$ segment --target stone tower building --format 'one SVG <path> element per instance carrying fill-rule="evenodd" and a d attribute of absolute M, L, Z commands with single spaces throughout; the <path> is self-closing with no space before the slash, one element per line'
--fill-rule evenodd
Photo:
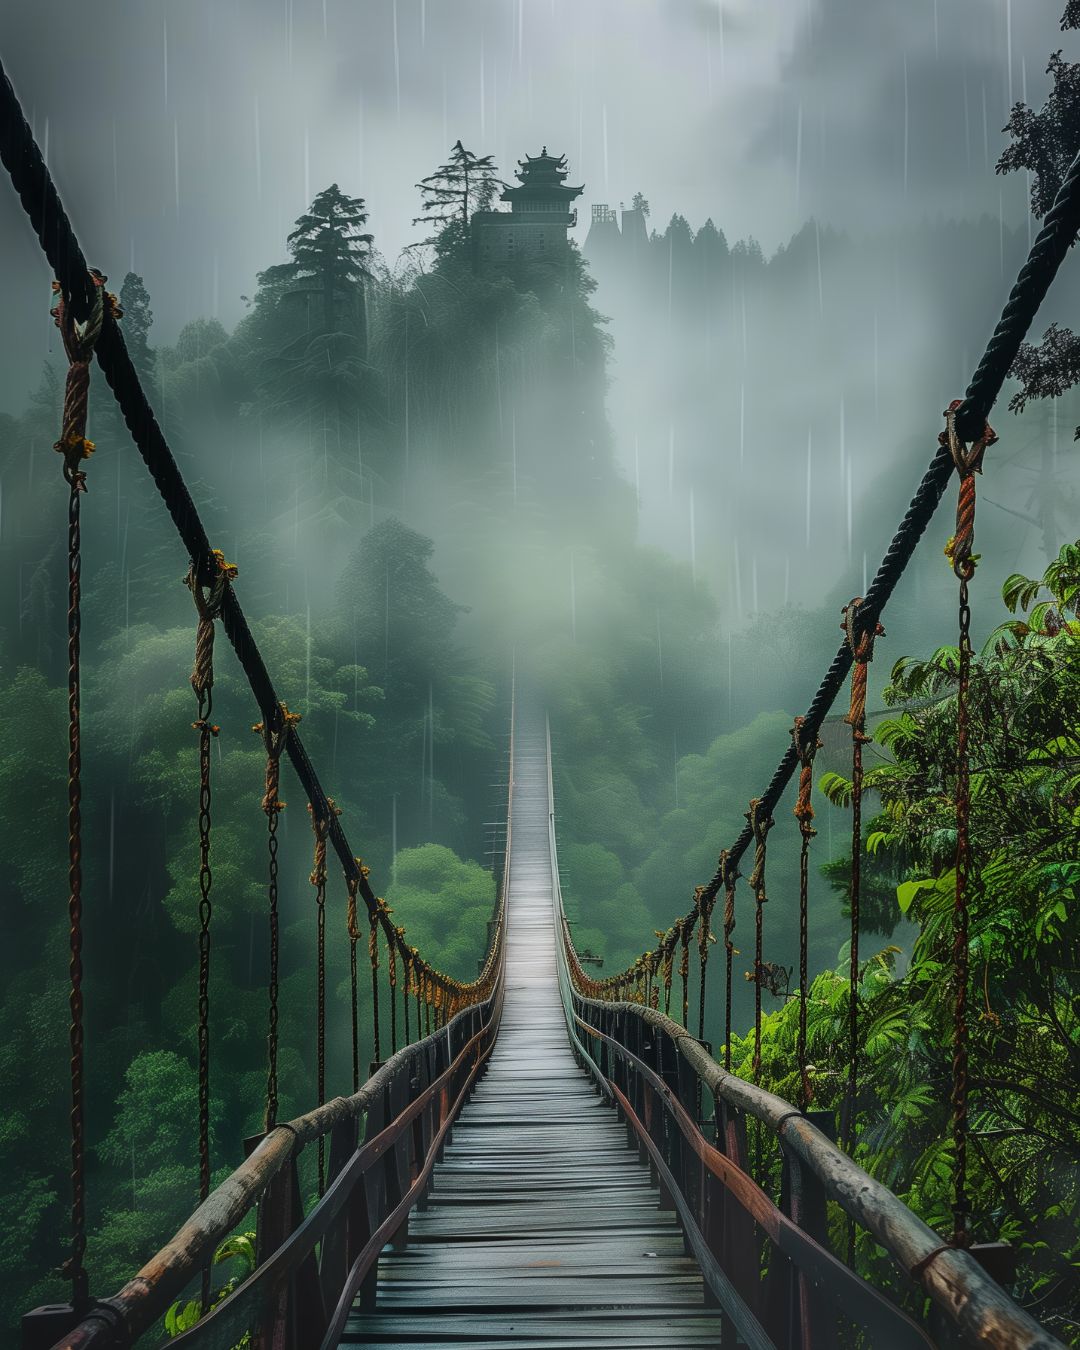
<path fill-rule="evenodd" d="M 507 264 L 524 259 L 543 259 L 557 254 L 566 244 L 568 230 L 577 223 L 577 215 L 571 204 L 584 190 L 584 186 L 572 187 L 564 184 L 568 174 L 566 158 L 549 155 L 545 145 L 539 157 L 528 156 L 518 163 L 518 185 L 506 187 L 500 200 L 510 203 L 510 211 L 478 211 L 472 217 L 472 236 L 476 261 L 479 266 Z"/>

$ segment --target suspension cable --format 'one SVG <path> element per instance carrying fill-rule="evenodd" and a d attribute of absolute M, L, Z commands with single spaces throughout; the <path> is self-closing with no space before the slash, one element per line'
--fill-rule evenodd
<path fill-rule="evenodd" d="M 281 703 L 275 724 L 269 727 L 264 721 L 254 725 L 253 730 L 263 741 L 267 755 L 264 792 L 261 807 L 267 818 L 269 966 L 268 977 L 267 1081 L 264 1127 L 267 1132 L 276 1125 L 278 1105 L 279 966 L 280 956 L 278 829 L 279 814 L 287 804 L 280 800 L 280 759 L 292 727 L 301 720 L 299 714 L 290 713 L 286 704 Z"/>
<path fill-rule="evenodd" d="M 805 1111 L 809 1108 L 813 1095 L 807 1064 L 808 938 L 808 902 L 809 846 L 817 832 L 813 825 L 815 814 L 812 802 L 813 766 L 816 753 L 824 744 L 816 735 L 807 742 L 804 738 L 805 717 L 796 717 L 792 730 L 792 736 L 800 764 L 798 795 L 793 812 L 798 821 L 801 839 L 800 858 L 799 929 L 799 1013 L 796 1054 L 800 1085 L 800 1107 Z"/>
<path fill-rule="evenodd" d="M 946 430 L 940 437 L 960 475 L 955 534 L 945 548 L 959 583 L 959 625 L 956 757 L 956 810 L 957 832 L 953 924 L 954 1010 L 951 1106 L 954 1153 L 952 1246 L 967 1247 L 972 1242 L 968 1226 L 971 1207 L 967 1191 L 968 1080 L 969 1040 L 967 1009 L 969 974 L 969 915 L 968 888 L 972 864 L 970 833 L 969 691 L 972 656 L 970 625 L 969 583 L 974 574 L 977 560 L 973 552 L 976 497 L 975 473 L 980 472 L 984 451 L 998 439 L 988 423 L 984 423 L 977 440 L 966 446 L 957 430 L 963 404 L 955 400 L 946 413 Z"/>
<path fill-rule="evenodd" d="M 209 1196 L 211 1175 L 209 1114 L 210 1110 L 210 984 L 212 903 L 211 834 L 212 829 L 211 744 L 221 729 L 211 722 L 213 697 L 215 621 L 220 617 L 225 596 L 238 570 L 217 550 L 211 551 L 217 572 L 209 587 L 202 583 L 193 560 L 185 582 L 192 593 L 198 616 L 195 658 L 190 682 L 197 698 L 198 714 L 192 725 L 199 733 L 199 907 L 197 1027 L 199 1195 L 202 1202 Z M 210 1272 L 209 1263 L 202 1273 L 202 1310 L 209 1308 Z"/>
<path fill-rule="evenodd" d="M 379 962 L 378 945 L 378 908 L 369 911 L 369 925 L 368 952 L 371 975 L 374 1059 L 376 1064 L 380 1064 L 382 1060 L 378 979 Z M 380 898 L 378 905 L 383 904 Z"/>
<path fill-rule="evenodd" d="M 360 1082 L 358 1003 L 358 971 L 356 949 L 360 934 L 357 913 L 357 878 L 347 876 L 347 929 L 349 942 L 351 1013 L 351 1042 L 353 1094 L 359 1091 Z"/>
<path fill-rule="evenodd" d="M 85 1155 L 85 1037 L 84 1033 L 81 762 L 81 498 L 87 487 L 83 463 L 93 452 L 94 444 L 86 438 L 90 377 L 89 364 L 102 327 L 105 308 L 104 275 L 90 273 L 93 303 L 85 323 L 79 323 L 56 282 L 57 303 L 52 312 L 68 359 L 60 439 L 53 446 L 63 456 L 63 477 L 68 486 L 68 817 L 70 1078 L 71 1242 L 63 1273 L 72 1283 L 72 1307 L 80 1314 L 89 1303 L 88 1279 L 84 1264 L 86 1245 Z M 109 297 L 110 308 L 118 315 L 113 297 Z"/>
<path fill-rule="evenodd" d="M 747 815 L 755 841 L 755 860 L 749 883 L 755 898 L 755 953 L 754 970 L 751 978 L 755 987 L 755 1007 L 753 1073 L 754 1083 L 759 1080 L 761 1063 L 761 1024 L 762 1014 L 761 993 L 765 975 L 763 961 L 763 917 L 767 896 L 765 874 L 766 870 L 767 836 L 774 822 L 771 817 L 763 814 L 761 799 L 753 798 Z"/>
<path fill-rule="evenodd" d="M 389 920 L 390 911 L 388 907 L 384 912 L 383 924 L 387 950 L 387 964 L 391 1028 L 391 1053 L 396 1054 L 398 1046 L 397 1023 L 397 970 L 395 936 L 393 927 Z"/>
<path fill-rule="evenodd" d="M 697 925 L 697 939 L 699 962 L 698 1021 L 698 1039 L 704 1042 L 705 1034 L 707 981 L 707 970 L 710 944 L 716 940 L 711 929 L 711 918 L 714 901 L 707 898 L 704 887 L 698 887 L 695 893 Z"/>
<path fill-rule="evenodd" d="M 309 806 L 315 842 L 313 866 L 309 880 L 316 890 L 316 925 L 317 947 L 316 970 L 316 1027 L 317 1095 L 318 1104 L 322 1105 L 326 1098 L 326 960 L 325 923 L 327 870 L 326 865 L 326 846 L 330 820 L 338 812 L 333 799 L 327 798 L 328 815 L 321 817 Z M 323 1196 L 325 1183 L 325 1137 L 320 1134 L 318 1142 L 318 1194 Z"/>
<path fill-rule="evenodd" d="M 849 1152 L 854 1148 L 857 1132 L 858 1050 L 859 948 L 861 920 L 862 799 L 863 795 L 863 746 L 871 741 L 865 730 L 869 662 L 873 659 L 876 638 L 884 635 L 884 628 L 876 621 L 869 627 L 863 627 L 858 616 L 864 600 L 860 595 L 843 608 L 842 628 L 852 655 L 850 708 L 844 720 L 850 725 L 852 737 L 852 833 L 850 879 L 849 1014 L 848 1021 L 849 1053 L 844 1141 Z"/>
<path fill-rule="evenodd" d="M 723 927 L 725 954 L 725 1020 L 724 1027 L 725 1045 L 724 1058 L 726 1071 L 731 1072 L 731 1039 L 733 956 L 737 953 L 733 943 L 733 934 L 735 926 L 735 899 L 738 870 L 726 849 L 721 854 L 720 866 L 724 877 L 725 895 L 725 905 Z M 706 887 L 702 893 L 705 898 L 709 894 Z"/>

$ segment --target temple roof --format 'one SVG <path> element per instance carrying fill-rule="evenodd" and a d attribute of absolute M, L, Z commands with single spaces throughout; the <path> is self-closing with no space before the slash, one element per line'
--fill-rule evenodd
<path fill-rule="evenodd" d="M 546 197 L 564 200 L 568 203 L 584 192 L 584 186 L 576 187 L 565 186 L 564 180 L 568 177 L 567 161 L 565 155 L 558 157 L 548 154 L 546 144 L 538 156 L 526 155 L 524 159 L 518 161 L 517 175 L 520 186 L 506 188 L 501 195 L 502 200 L 511 202 L 529 200 Z"/>

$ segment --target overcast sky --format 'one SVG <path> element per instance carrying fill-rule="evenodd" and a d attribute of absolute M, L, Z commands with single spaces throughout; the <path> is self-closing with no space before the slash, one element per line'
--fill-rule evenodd
<path fill-rule="evenodd" d="M 0 55 L 27 108 L 90 260 L 118 281 L 130 266 L 146 276 L 163 341 L 200 313 L 235 322 L 258 269 L 283 257 L 286 230 L 316 190 L 333 181 L 368 200 L 377 245 L 390 262 L 415 235 L 416 180 L 431 171 L 457 137 L 479 152 L 493 152 L 504 171 L 543 143 L 569 156 L 572 182 L 585 184 L 583 223 L 593 202 L 627 200 L 639 189 L 652 201 L 654 227 L 679 209 L 695 226 L 710 215 L 732 239 L 753 232 L 770 251 L 812 213 L 860 232 L 927 215 L 974 215 L 986 209 L 1022 219 L 1024 184 L 991 173 L 1010 96 L 1041 102 L 1047 53 L 1077 40 L 1058 32 L 1061 0 L 769 0 L 94 0 L 10 0 L 0 8 Z M 47 310 L 47 276 L 9 193 L 0 192 L 0 235 L 22 323 Z M 0 352 L 15 390 L 35 380 L 39 355 L 7 324 Z"/>

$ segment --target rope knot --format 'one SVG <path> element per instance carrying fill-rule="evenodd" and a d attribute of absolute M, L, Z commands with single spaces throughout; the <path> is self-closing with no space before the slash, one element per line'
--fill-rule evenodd
<path fill-rule="evenodd" d="M 192 594 L 198 616 L 195 659 L 190 682 L 201 704 L 213 687 L 213 678 L 214 621 L 220 617 L 229 585 L 238 573 L 237 566 L 227 562 L 221 550 L 212 550 L 210 557 L 211 581 L 207 587 L 201 582 L 197 563 L 192 559 L 185 582 Z"/>
<path fill-rule="evenodd" d="M 876 638 L 885 636 L 885 631 L 880 622 L 875 622 L 872 628 L 858 623 L 859 612 L 864 602 L 863 597 L 857 595 L 843 608 L 841 627 L 844 632 L 853 659 L 850 708 L 845 720 L 853 729 L 853 738 L 860 743 L 867 743 L 870 739 L 864 732 L 868 676 L 868 664 L 873 658 Z"/>
<path fill-rule="evenodd" d="M 796 716 L 791 733 L 800 765 L 800 774 L 797 800 L 793 812 L 799 823 L 800 831 L 804 838 L 813 838 L 817 832 L 812 825 L 815 815 L 812 803 L 812 779 L 813 765 L 817 750 L 821 749 L 824 743 L 817 735 L 808 741 L 805 734 L 806 717 Z"/>
<path fill-rule="evenodd" d="M 273 816 L 285 808 L 286 803 L 278 799 L 280 783 L 280 759 L 291 731 L 301 720 L 301 715 L 289 711 L 287 704 L 283 702 L 278 705 L 278 712 L 271 727 L 262 721 L 253 725 L 252 731 L 261 736 L 267 753 L 264 794 L 260 805 L 267 816 Z"/>
<path fill-rule="evenodd" d="M 768 900 L 765 891 L 766 844 L 768 834 L 775 821 L 770 817 L 763 818 L 761 814 L 762 798 L 752 798 L 750 804 L 750 808 L 745 816 L 751 828 L 755 842 L 755 863 L 749 879 L 749 883 L 758 903 L 763 904 Z"/>
<path fill-rule="evenodd" d="M 346 881 L 347 887 L 347 930 L 350 941 L 354 944 L 358 941 L 361 935 L 358 925 L 357 914 L 357 893 L 360 879 L 356 877 L 347 877 Z"/>
<path fill-rule="evenodd" d="M 946 428 L 939 436 L 939 444 L 948 448 L 960 479 L 955 533 L 946 545 L 944 552 L 951 562 L 955 575 L 962 580 L 970 580 L 974 573 L 978 557 L 973 552 L 976 491 L 974 475 L 982 472 L 982 461 L 986 450 L 999 439 L 989 424 L 985 423 L 980 437 L 968 445 L 959 436 L 956 426 L 957 414 L 962 406 L 963 400 L 953 400 L 945 412 Z"/>
<path fill-rule="evenodd" d="M 341 814 L 332 798 L 326 797 L 326 814 L 318 814 L 309 802 L 308 809 L 315 837 L 314 858 L 313 868 L 309 877 L 310 883 L 321 890 L 325 887 L 327 875 L 326 868 L 326 845 L 332 818 Z"/>
<path fill-rule="evenodd" d="M 86 435 L 90 378 L 89 365 L 101 330 L 105 312 L 104 285 L 106 279 L 99 271 L 91 270 L 92 291 L 90 312 L 85 321 L 76 320 L 58 282 L 53 281 L 53 292 L 57 297 L 57 302 L 51 313 L 60 332 L 63 345 L 69 363 L 65 384 L 61 434 L 53 447 L 64 459 L 63 475 L 74 493 L 86 492 L 86 476 L 81 464 L 94 453 L 95 445 Z"/>

